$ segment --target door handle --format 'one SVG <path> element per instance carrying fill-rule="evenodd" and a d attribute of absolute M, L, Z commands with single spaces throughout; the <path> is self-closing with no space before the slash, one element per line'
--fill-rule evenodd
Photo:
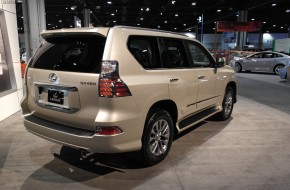
<path fill-rule="evenodd" d="M 180 80 L 177 78 L 169 78 L 169 80 L 171 83 L 178 82 Z"/>
<path fill-rule="evenodd" d="M 198 76 L 199 81 L 200 80 L 205 79 L 205 76 Z"/>

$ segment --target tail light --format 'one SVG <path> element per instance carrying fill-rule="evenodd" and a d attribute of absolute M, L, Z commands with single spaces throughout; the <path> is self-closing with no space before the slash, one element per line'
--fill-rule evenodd
<path fill-rule="evenodd" d="M 131 94 L 127 86 L 122 80 L 119 75 L 118 68 L 118 62 L 116 61 L 103 61 L 102 64 L 101 72 L 99 80 L 99 96 L 102 97 L 112 98 L 116 97 L 120 97 L 131 96 Z"/>

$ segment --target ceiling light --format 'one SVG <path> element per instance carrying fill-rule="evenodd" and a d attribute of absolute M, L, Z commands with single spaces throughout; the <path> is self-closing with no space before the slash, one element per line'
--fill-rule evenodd
<path fill-rule="evenodd" d="M 157 27 L 160 28 L 160 26 Z"/>
<path fill-rule="evenodd" d="M 167 21 L 164 21 L 164 23 L 167 23 Z"/>
<path fill-rule="evenodd" d="M 141 8 L 141 12 L 142 11 L 145 9 Z"/>
<path fill-rule="evenodd" d="M 116 21 L 112 21 L 115 23 L 116 23 Z"/>
<path fill-rule="evenodd" d="M 273 27 L 276 27 L 276 25 L 273 25 Z"/>
<path fill-rule="evenodd" d="M 71 5 L 71 10 L 76 10 L 77 6 L 73 5 L 72 7 Z"/>
<path fill-rule="evenodd" d="M 217 21 L 213 22 L 216 23 L 216 22 Z"/>
<path fill-rule="evenodd" d="M 279 28 L 283 29 L 285 27 L 282 26 Z"/>
<path fill-rule="evenodd" d="M 215 30 L 215 28 L 212 29 Z"/>
<path fill-rule="evenodd" d="M 111 16 L 114 16 L 116 14 L 112 13 Z"/>
<path fill-rule="evenodd" d="M 48 23 L 48 27 L 49 26 L 52 24 Z"/>
<path fill-rule="evenodd" d="M 254 21 L 256 19 L 253 18 L 250 20 Z"/>
<path fill-rule="evenodd" d="M 190 32 L 192 30 L 189 29 L 188 31 Z"/>
<path fill-rule="evenodd" d="M 265 20 L 263 23 L 264 24 L 266 24 Z"/>
<path fill-rule="evenodd" d="M 140 20 L 144 20 L 143 16 L 142 18 L 141 16 Z"/>
<path fill-rule="evenodd" d="M 70 25 L 71 28 L 74 26 Z"/>
<path fill-rule="evenodd" d="M 183 24 L 183 26 L 186 26 L 186 24 Z"/>
<path fill-rule="evenodd" d="M 68 8 L 69 7 L 66 7 L 66 11 Z"/>
<path fill-rule="evenodd" d="M 272 6 L 276 6 L 276 3 L 273 3 Z"/>
<path fill-rule="evenodd" d="M 107 4 L 112 4 L 112 2 L 110 1 L 108 1 Z"/>
<path fill-rule="evenodd" d="M 148 6 L 146 9 L 147 12 L 151 10 L 150 9 Z"/>
<path fill-rule="evenodd" d="M 140 26 L 139 22 L 137 25 Z"/>
<path fill-rule="evenodd" d="M 59 20 L 60 23 L 62 23 L 62 20 Z"/>
<path fill-rule="evenodd" d="M 174 28 L 174 30 L 177 30 L 177 28 Z"/>
<path fill-rule="evenodd" d="M 220 8 L 219 10 L 218 8 L 217 12 L 221 12 Z"/>
<path fill-rule="evenodd" d="M 178 14 L 175 14 L 175 17 L 178 17 Z"/>
<path fill-rule="evenodd" d="M 269 33 L 269 31 L 265 31 L 268 33 Z"/>
<path fill-rule="evenodd" d="M 289 13 L 290 11 L 290 9 L 286 10 L 286 13 Z"/>
<path fill-rule="evenodd" d="M 192 6 L 195 6 L 196 4 L 196 2 L 192 2 Z"/>
<path fill-rule="evenodd" d="M 175 4 L 176 1 L 175 2 L 174 0 L 170 3 Z"/>
<path fill-rule="evenodd" d="M 238 17 L 240 15 L 237 14 L 236 16 Z"/>
<path fill-rule="evenodd" d="M 160 14 L 161 15 L 163 15 L 162 11 Z"/>

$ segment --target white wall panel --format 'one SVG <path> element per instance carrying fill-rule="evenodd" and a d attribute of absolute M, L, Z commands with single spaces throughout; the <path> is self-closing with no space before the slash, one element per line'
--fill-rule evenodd
<path fill-rule="evenodd" d="M 18 34 L 17 21 L 16 14 L 8 12 L 4 10 L 5 14 L 6 23 L 7 25 L 7 29 L 9 36 L 10 50 L 11 48 L 12 58 L 13 62 L 20 62 L 19 45 Z"/>
<path fill-rule="evenodd" d="M 0 121 L 1 121 L 15 113 L 20 110 L 20 105 L 18 99 L 18 93 L 16 92 L 13 93 L 8 95 L 1 98 L 0 99 Z"/>
<path fill-rule="evenodd" d="M 16 7 L 15 0 L 2 0 L 3 8 L 1 9 L 5 9 L 3 10 L 16 14 Z"/>

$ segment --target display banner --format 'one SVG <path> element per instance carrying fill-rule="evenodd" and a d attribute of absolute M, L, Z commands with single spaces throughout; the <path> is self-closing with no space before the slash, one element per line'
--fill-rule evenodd
<path fill-rule="evenodd" d="M 262 23 L 260 22 L 254 21 L 244 22 L 240 22 L 222 21 L 218 21 L 217 24 L 217 32 L 227 32 L 242 31 L 249 32 L 259 30 L 262 28 Z"/>

